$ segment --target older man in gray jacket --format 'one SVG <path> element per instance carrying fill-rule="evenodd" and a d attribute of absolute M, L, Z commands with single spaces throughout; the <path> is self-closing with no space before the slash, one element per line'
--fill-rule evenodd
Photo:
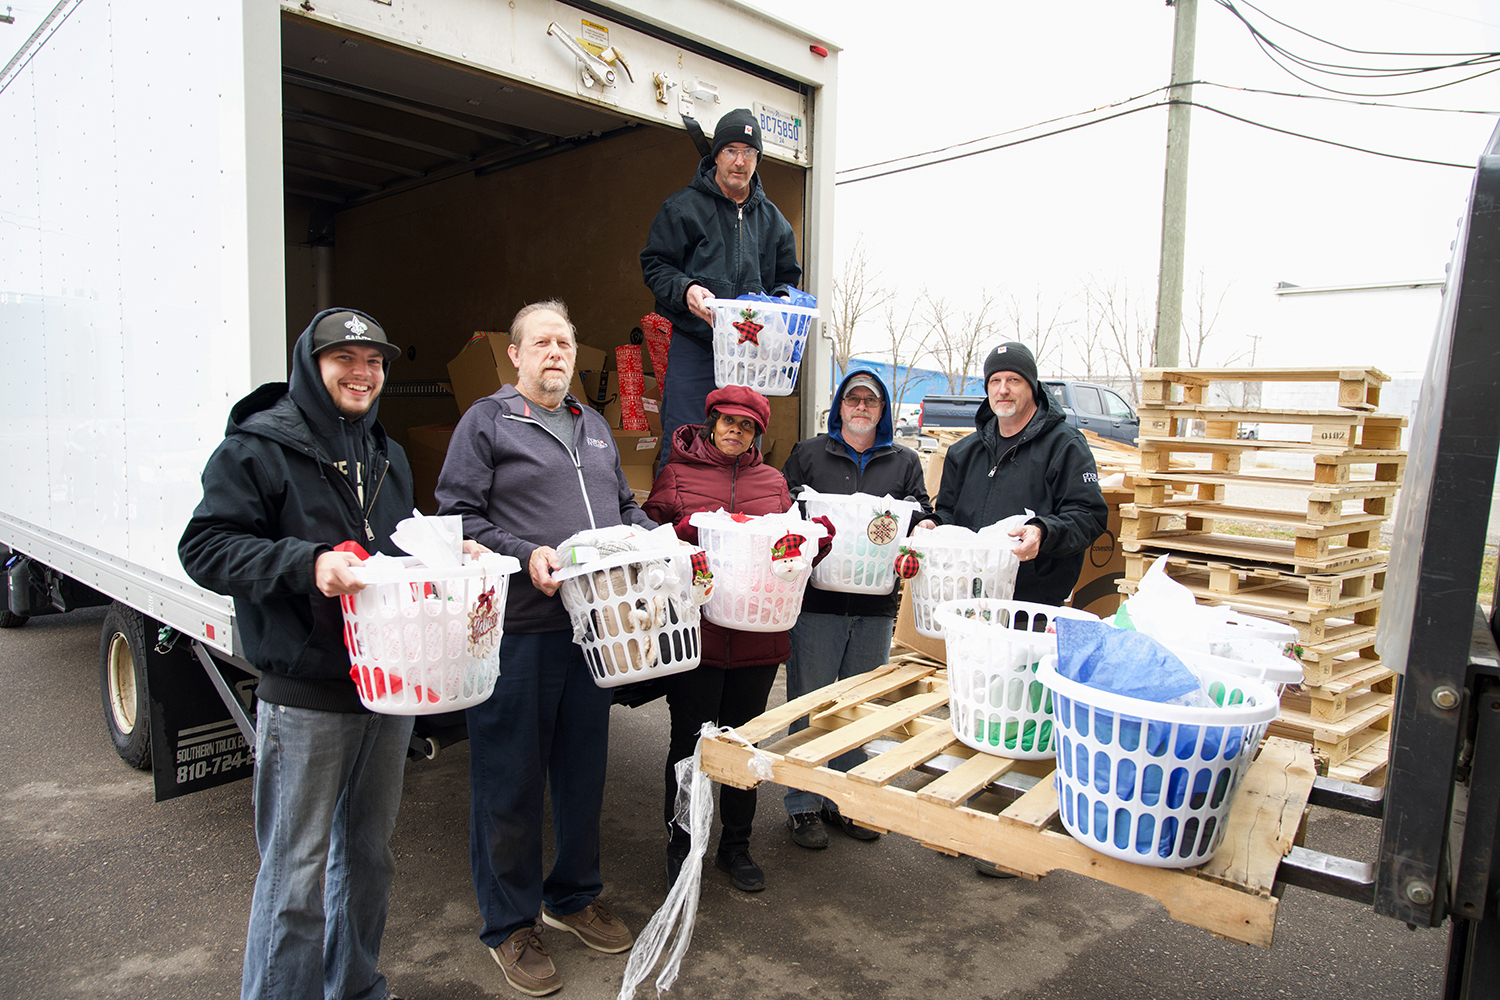
<path fill-rule="evenodd" d="M 548 301 L 524 307 L 512 321 L 510 355 L 519 379 L 469 407 L 455 430 L 436 490 L 441 513 L 463 515 L 465 535 L 520 561 L 530 578 L 513 580 L 508 594 L 498 682 L 492 698 L 467 712 L 471 759 L 471 865 L 484 925 L 480 935 L 511 985 L 526 995 L 543 996 L 561 988 L 562 981 L 540 938 L 536 920 L 571 933 L 596 950 L 615 954 L 631 947 L 632 934 L 601 901 L 599 824 L 605 774 L 611 692 L 594 684 L 551 575 L 562 566 L 554 547 L 579 530 L 627 523 L 655 527 L 633 500 L 606 420 L 567 393 L 576 360 L 575 332 L 562 302 Z M 543 790 L 549 779 L 556 854 L 551 871 L 543 877 Z"/>

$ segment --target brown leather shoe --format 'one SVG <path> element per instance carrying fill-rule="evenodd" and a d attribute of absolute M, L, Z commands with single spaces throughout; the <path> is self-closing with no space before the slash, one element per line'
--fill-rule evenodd
<path fill-rule="evenodd" d="M 633 943 L 632 933 L 608 908 L 603 902 L 597 898 L 578 912 L 565 915 L 556 915 L 544 907 L 542 913 L 543 920 L 548 926 L 573 933 L 588 946 L 599 951 L 612 954 L 622 952 L 630 948 Z"/>
<path fill-rule="evenodd" d="M 530 996 L 544 996 L 560 990 L 562 982 L 543 944 L 535 926 L 526 926 L 514 932 L 497 948 L 489 948 L 490 952 L 513 988 Z"/>

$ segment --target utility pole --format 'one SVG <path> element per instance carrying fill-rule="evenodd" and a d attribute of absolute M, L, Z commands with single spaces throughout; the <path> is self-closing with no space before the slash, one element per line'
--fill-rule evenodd
<path fill-rule="evenodd" d="M 1156 366 L 1173 367 L 1179 365 L 1184 274 L 1190 121 L 1191 107 L 1183 102 L 1169 106 L 1155 339 Z M 1181 102 L 1191 101 L 1194 70 L 1197 0 L 1166 0 L 1167 5 L 1176 7 L 1170 99 Z"/>

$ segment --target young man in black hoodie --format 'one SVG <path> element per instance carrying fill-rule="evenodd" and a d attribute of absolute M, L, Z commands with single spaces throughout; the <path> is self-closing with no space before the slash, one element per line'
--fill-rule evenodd
<path fill-rule="evenodd" d="M 204 495 L 179 542 L 179 556 L 189 576 L 205 588 L 232 596 L 246 658 L 261 671 L 256 717 L 255 826 L 260 859 L 247 934 L 241 993 L 243 1000 L 319 997 L 382 1000 L 391 996 L 385 977 L 376 969 L 395 863 L 388 845 L 395 824 L 413 718 L 368 713 L 361 703 L 350 675 L 338 596 L 364 589 L 349 570 L 361 560 L 334 547 L 351 539 L 368 551 L 399 555 L 389 536 L 413 506 L 412 478 L 405 454 L 376 421 L 377 402 L 389 364 L 400 353 L 373 318 L 358 310 L 334 309 L 318 313 L 293 347 L 291 382 L 264 384 L 232 407 L 225 436 L 202 472 Z"/>

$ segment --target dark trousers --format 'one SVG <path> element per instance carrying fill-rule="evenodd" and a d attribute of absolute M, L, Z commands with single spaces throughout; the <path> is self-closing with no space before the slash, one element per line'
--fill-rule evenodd
<path fill-rule="evenodd" d="M 670 456 L 674 432 L 678 426 L 704 423 L 706 397 L 717 388 L 713 367 L 713 353 L 711 345 L 683 334 L 674 334 L 670 341 L 666 382 L 661 405 L 661 416 L 663 428 L 661 452 L 657 464 L 657 473 L 666 464 Z"/>
<path fill-rule="evenodd" d="M 518 928 L 534 923 L 543 904 L 554 913 L 569 914 L 584 908 L 601 892 L 599 827 L 605 776 L 611 692 L 596 685 L 569 631 L 529 634 L 505 633 L 500 649 L 500 675 L 492 698 L 466 712 L 471 758 L 471 861 L 474 885 L 484 925 L 480 937 L 487 946 L 496 947 Z M 550 782 L 552 820 L 556 852 L 551 872 L 543 878 L 543 782 Z"/>
<path fill-rule="evenodd" d="M 689 840 L 687 831 L 673 824 L 677 789 L 675 762 L 692 756 L 703 722 L 737 727 L 764 712 L 779 664 L 726 669 L 705 665 L 667 678 L 671 725 L 670 745 L 665 770 L 664 819 L 670 830 L 669 849 L 680 856 L 686 855 Z M 719 850 L 725 853 L 748 846 L 756 807 L 756 791 L 720 786 L 719 809 L 722 827 Z"/>

